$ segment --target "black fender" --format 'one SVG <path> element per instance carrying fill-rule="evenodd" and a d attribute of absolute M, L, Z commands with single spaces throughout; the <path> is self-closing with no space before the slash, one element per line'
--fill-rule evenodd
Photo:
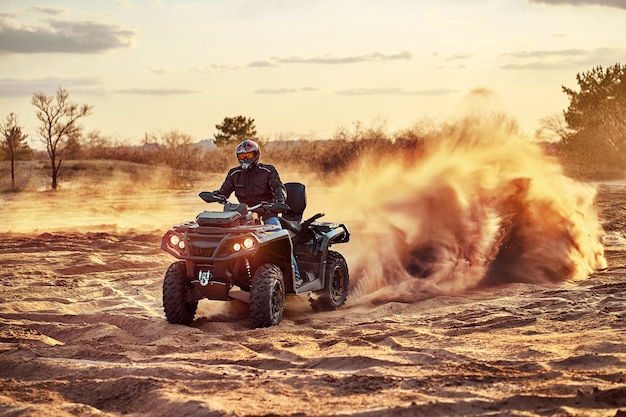
<path fill-rule="evenodd" d="M 321 242 L 317 250 L 321 254 L 319 268 L 319 275 L 318 279 L 303 286 L 297 289 L 297 293 L 300 294 L 323 289 L 325 285 L 326 277 L 326 270 L 328 254 L 330 246 L 335 243 L 345 243 L 349 241 L 350 235 L 349 231 L 345 225 L 342 224 L 338 225 L 334 225 L 329 230 L 322 234 Z"/>
<path fill-rule="evenodd" d="M 290 235 L 288 231 L 284 229 L 280 229 L 267 235 L 265 238 L 260 239 L 259 246 L 255 256 L 255 265 L 258 266 L 265 263 L 271 263 L 276 265 L 282 270 L 285 281 L 286 289 L 291 293 L 295 287 L 295 273 L 292 261 L 293 247 L 293 243 Z"/>

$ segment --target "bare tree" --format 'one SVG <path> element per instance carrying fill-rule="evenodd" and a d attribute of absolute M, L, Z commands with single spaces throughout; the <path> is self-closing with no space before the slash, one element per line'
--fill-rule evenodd
<path fill-rule="evenodd" d="M 42 123 L 37 132 L 46 146 L 51 165 L 52 189 L 57 190 L 58 178 L 62 161 L 70 152 L 75 152 L 82 127 L 76 122 L 81 118 L 90 114 L 93 106 L 85 104 L 79 105 L 68 100 L 69 94 L 65 89 L 59 87 L 55 96 L 49 96 L 42 92 L 33 93 L 32 103 L 38 110 L 36 114 L 38 118 Z"/>
<path fill-rule="evenodd" d="M 535 138 L 540 141 L 545 142 L 557 142 L 562 140 L 572 133 L 566 123 L 564 116 L 561 114 L 553 114 L 555 115 L 548 116 L 541 119 L 539 128 L 535 132 Z"/>
<path fill-rule="evenodd" d="M 196 145 L 192 143 L 192 138 L 190 135 L 174 130 L 161 135 L 159 147 L 161 151 L 161 155 L 165 164 L 171 168 L 174 175 L 173 179 L 176 186 L 193 184 L 194 178 L 194 171 L 200 167 L 202 156 L 201 150 Z"/>
<path fill-rule="evenodd" d="M 28 154 L 32 153 L 32 150 L 29 145 L 25 142 L 27 135 L 22 132 L 22 128 L 17 123 L 17 118 L 14 113 L 10 113 L 7 117 L 5 121 L 0 122 L 0 132 L 2 136 L 0 139 L 0 144 L 1 148 L 10 159 L 11 171 L 11 184 L 13 192 L 18 190 L 15 177 L 15 161 Z"/>

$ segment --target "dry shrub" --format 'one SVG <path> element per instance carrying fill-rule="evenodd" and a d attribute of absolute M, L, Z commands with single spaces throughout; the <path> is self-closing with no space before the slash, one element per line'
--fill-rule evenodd
<path fill-rule="evenodd" d="M 29 161 L 15 161 L 15 189 L 13 189 L 11 182 L 11 174 L 10 161 L 4 161 L 0 162 L 0 192 L 16 192 L 37 189 L 49 183 L 49 167 L 44 163 L 47 161 L 33 160 Z"/>
<path fill-rule="evenodd" d="M 214 148 L 209 148 L 204 152 L 201 165 L 199 168 L 200 171 L 216 173 L 225 172 L 236 163 L 235 150 L 230 147 L 216 147 Z"/>
<path fill-rule="evenodd" d="M 169 173 L 168 187 L 183 189 L 194 187 L 196 182 L 201 179 L 206 172 L 221 172 L 226 170 L 233 162 L 232 150 L 223 148 L 209 147 L 204 142 L 194 143 L 190 135 L 175 130 L 156 136 L 146 136 L 141 146 L 129 145 L 122 141 L 114 141 L 101 137 L 98 132 L 91 132 L 84 142 L 78 160 L 110 160 L 142 165 L 167 168 Z"/>
<path fill-rule="evenodd" d="M 355 168 L 361 160 L 374 160 L 392 156 L 402 163 L 411 164 L 423 156 L 425 147 L 425 142 L 428 133 L 419 125 L 409 129 L 399 132 L 392 136 L 387 135 L 382 129 L 360 129 L 361 124 L 356 124 L 352 133 L 341 127 L 331 140 L 307 140 L 271 142 L 262 145 L 265 150 L 264 160 L 279 166 L 287 166 L 318 175 L 322 180 L 331 181 L 343 173 Z"/>

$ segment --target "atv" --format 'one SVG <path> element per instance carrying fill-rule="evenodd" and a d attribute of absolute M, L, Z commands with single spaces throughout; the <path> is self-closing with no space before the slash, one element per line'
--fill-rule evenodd
<path fill-rule="evenodd" d="M 325 214 L 319 212 L 307 220 L 301 221 L 306 205 L 306 190 L 304 184 L 292 182 L 284 184 L 287 191 L 286 203 L 262 203 L 252 207 L 227 200 L 210 192 L 201 192 L 200 197 L 208 203 L 222 203 L 223 211 L 202 211 L 195 219 L 175 226 L 162 237 L 161 248 L 179 260 L 170 265 L 164 277 L 163 290 L 163 305 L 167 322 L 188 325 L 193 322 L 199 300 L 204 299 L 226 301 L 236 299 L 248 303 L 252 326 L 256 328 L 278 325 L 282 319 L 286 294 L 308 295 L 313 311 L 330 311 L 340 308 L 346 301 L 349 285 L 348 264 L 341 254 L 330 249 L 332 244 L 349 242 L 350 234 L 345 224 L 316 221 Z M 260 212 L 279 217 L 281 228 L 276 225 L 262 223 Z M 295 256 L 301 278 L 296 277 L 292 254 Z"/>

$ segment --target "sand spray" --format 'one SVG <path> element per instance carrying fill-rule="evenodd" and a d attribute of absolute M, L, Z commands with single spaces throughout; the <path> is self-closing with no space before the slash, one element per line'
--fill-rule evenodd
<path fill-rule="evenodd" d="M 401 154 L 362 160 L 357 168 L 346 175 L 334 191 L 333 201 L 344 202 L 342 217 L 352 219 L 360 240 L 351 243 L 352 300 L 371 300 L 378 303 L 394 300 L 408 302 L 443 294 L 459 294 L 468 290 L 516 282 L 547 284 L 586 277 L 595 270 L 607 267 L 600 238 L 602 230 L 593 205 L 595 192 L 593 187 L 565 176 L 557 160 L 547 154 L 539 144 L 528 141 L 519 134 L 515 124 L 505 117 L 495 115 L 491 117 L 469 117 L 445 126 L 428 138 L 424 157 L 409 161 Z"/>

